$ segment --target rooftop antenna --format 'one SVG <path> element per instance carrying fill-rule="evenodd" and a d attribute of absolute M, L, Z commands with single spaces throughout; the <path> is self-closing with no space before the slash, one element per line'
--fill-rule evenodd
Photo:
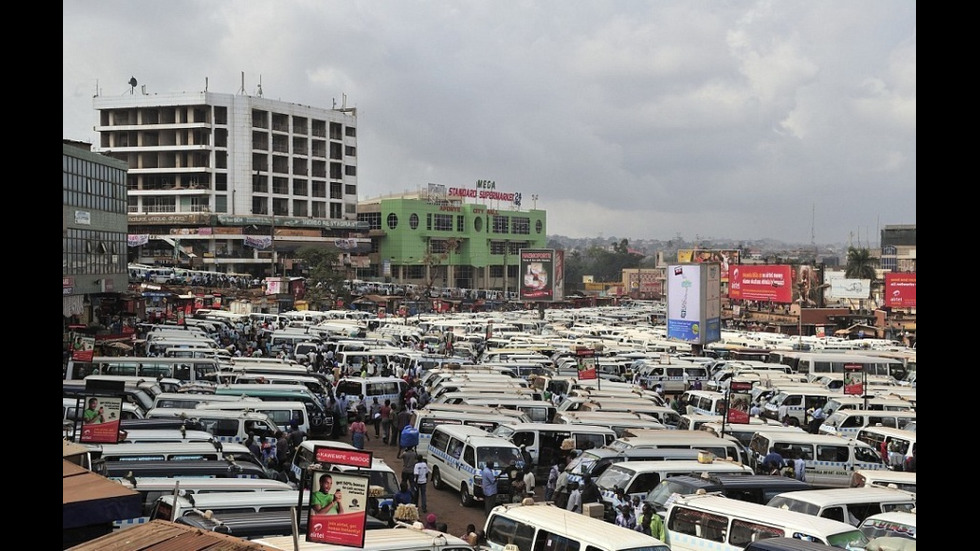
<path fill-rule="evenodd" d="M 242 71 L 241 74 L 241 85 L 239 90 L 239 94 L 245 94 L 244 75 L 244 71 Z"/>
<path fill-rule="evenodd" d="M 262 82 L 262 77 L 260 74 L 259 83 L 257 89 L 257 96 L 261 98 L 263 94 L 262 89 L 262 85 L 261 80 Z"/>
<path fill-rule="evenodd" d="M 209 81 L 208 77 L 205 77 L 205 92 L 209 91 L 208 90 L 209 85 Z"/>
<path fill-rule="evenodd" d="M 136 78 L 132 76 L 128 83 L 130 86 L 130 94 L 133 95 L 134 93 L 135 88 L 138 83 Z"/>

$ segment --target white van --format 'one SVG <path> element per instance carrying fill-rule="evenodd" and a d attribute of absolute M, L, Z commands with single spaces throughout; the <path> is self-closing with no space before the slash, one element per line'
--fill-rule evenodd
<path fill-rule="evenodd" d="M 157 443 L 130 443 L 87 445 L 92 453 L 93 460 L 110 461 L 170 461 L 193 460 L 224 460 L 229 459 L 241 463 L 249 463 L 261 466 L 260 462 L 245 445 L 239 443 L 201 442 L 175 443 L 169 442 Z"/>
<path fill-rule="evenodd" d="M 749 463 L 739 442 L 733 438 L 715 436 L 705 431 L 646 431 L 637 436 L 621 436 L 608 445 L 609 448 L 618 451 L 640 448 L 665 448 L 696 449 L 709 452 L 718 458 L 730 458 L 748 465 Z"/>
<path fill-rule="evenodd" d="M 902 461 L 903 467 L 916 454 L 916 432 L 881 426 L 866 426 L 858 430 L 855 438 L 859 441 L 865 443 L 872 447 L 881 455 L 883 461 L 888 462 L 887 456 L 881 453 L 883 449 L 891 450 L 893 444 L 903 457 Z"/>
<path fill-rule="evenodd" d="M 207 403 L 230 402 L 240 405 L 242 410 L 250 403 L 261 403 L 261 399 L 242 395 L 240 396 L 210 394 L 206 393 L 195 393 L 165 392 L 155 396 L 153 404 L 153 408 L 163 408 L 194 409 L 198 404 Z"/>
<path fill-rule="evenodd" d="M 311 430 L 310 418 L 303 404 L 296 401 L 275 401 L 251 400 L 247 402 L 240 401 L 236 402 L 223 401 L 211 402 L 203 402 L 196 405 L 195 409 L 236 411 L 254 411 L 266 414 L 281 431 L 288 432 L 291 428 L 291 424 L 295 423 L 299 429 L 309 435 Z"/>
<path fill-rule="evenodd" d="M 916 495 L 916 472 L 885 470 L 855 470 L 851 477 L 850 487 L 884 487 L 898 489 Z"/>
<path fill-rule="evenodd" d="M 211 511 L 215 514 L 254 511 L 288 511 L 299 504 L 299 490 L 279 490 L 277 491 L 240 491 L 193 494 L 178 496 L 171 494 L 159 496 L 149 515 L 150 520 L 161 520 L 172 521 L 194 510 Z"/>
<path fill-rule="evenodd" d="M 771 499 L 766 505 L 848 523 L 856 527 L 869 516 L 885 512 L 899 511 L 910 512 L 915 508 L 915 497 L 910 493 L 895 489 L 873 487 L 791 491 L 780 494 Z"/>
<path fill-rule="evenodd" d="M 420 529 L 404 525 L 393 528 L 364 530 L 363 546 L 355 547 L 320 543 L 307 541 L 303 538 L 298 538 L 298 546 L 293 536 L 280 536 L 256 539 L 252 542 L 285 551 L 461 551 L 473 551 L 474 548 L 458 537 L 434 530 Z"/>
<path fill-rule="evenodd" d="M 390 400 L 392 406 L 403 406 L 402 398 L 408 387 L 408 383 L 404 380 L 397 377 L 347 377 L 339 380 L 334 388 L 335 395 L 343 394 L 348 397 L 351 407 L 355 407 L 359 396 L 363 395 L 367 406 L 372 403 L 373 398 L 377 398 L 380 405 L 384 405 L 386 400 Z"/>
<path fill-rule="evenodd" d="M 687 409 L 686 413 L 693 413 L 707 415 L 722 415 L 725 405 L 725 393 L 705 390 L 689 390 L 681 394 L 681 402 L 687 405 Z"/>
<path fill-rule="evenodd" d="M 783 387 L 772 398 L 764 404 L 761 413 L 762 417 L 780 422 L 780 412 L 785 412 L 790 417 L 789 423 L 798 426 L 806 426 L 807 420 L 807 411 L 822 408 L 829 399 L 839 396 L 839 394 L 825 389 L 797 387 Z"/>
<path fill-rule="evenodd" d="M 484 500 L 481 482 L 481 472 L 488 460 L 494 462 L 494 474 L 498 476 L 498 500 L 511 494 L 511 469 L 523 469 L 523 458 L 518 447 L 504 438 L 493 436 L 479 428 L 466 425 L 450 425 L 442 424 L 434 429 L 426 454 L 429 459 L 433 487 L 438 490 L 451 489 L 459 492 L 461 504 L 466 508 Z"/>
<path fill-rule="evenodd" d="M 618 462 L 609 466 L 595 481 L 600 490 L 604 508 L 605 519 L 610 522 L 614 522 L 616 514 L 614 507 L 617 488 L 623 489 L 628 498 L 639 497 L 641 502 L 646 500 L 647 494 L 659 485 L 662 480 L 674 475 L 684 475 L 699 476 L 703 473 L 721 474 L 752 474 L 751 468 L 738 462 L 720 459 L 713 459 L 710 454 L 703 454 L 700 460 L 647 460 Z"/>
<path fill-rule="evenodd" d="M 915 540 L 917 521 L 915 512 L 900 512 L 896 511 L 872 515 L 864 519 L 858 527 L 869 539 L 881 537 L 901 537 Z"/>
<path fill-rule="evenodd" d="M 838 411 L 849 410 L 859 410 L 898 411 L 915 412 L 914 404 L 910 401 L 896 397 L 877 397 L 865 398 L 861 396 L 850 395 L 844 396 L 838 395 L 827 400 L 823 408 L 823 412 L 828 416 Z"/>
<path fill-rule="evenodd" d="M 255 411 L 227 410 L 159 408 L 155 408 L 147 412 L 147 418 L 182 419 L 197 419 L 204 425 L 206 431 L 214 435 L 215 439 L 223 443 L 243 443 L 251 432 L 257 437 L 268 438 L 274 437 L 278 427 L 268 415 Z"/>
<path fill-rule="evenodd" d="M 148 522 L 157 499 L 165 495 L 190 495 L 219 492 L 295 490 L 290 483 L 269 479 L 243 478 L 216 478 L 191 476 L 193 477 L 148 477 L 112 478 L 125 487 L 140 493 L 143 505 L 143 514 L 139 517 L 114 521 L 114 528 L 127 528 Z"/>
<path fill-rule="evenodd" d="M 755 503 L 728 498 L 715 494 L 707 494 L 679 496 L 669 503 L 664 525 L 671 551 L 702 551 L 709 549 L 732 551 L 744 548 L 755 541 L 771 538 L 791 538 L 807 540 L 843 549 L 864 549 L 869 540 L 860 530 L 846 523 L 790 511 L 786 511 Z"/>
<path fill-rule="evenodd" d="M 790 432 L 769 432 L 762 430 L 754 435 L 749 445 L 750 453 L 749 462 L 758 474 L 768 474 L 762 466 L 763 458 L 772 451 L 779 453 L 785 461 L 799 456 L 804 459 L 806 467 L 805 477 L 807 482 L 818 488 L 849 487 L 852 471 L 859 469 L 887 469 L 877 451 L 866 443 L 837 436 L 805 433 L 797 434 Z"/>
<path fill-rule="evenodd" d="M 477 398 L 466 401 L 466 403 L 474 405 L 479 405 L 503 409 L 511 409 L 520 411 L 524 413 L 530 418 L 532 422 L 545 423 L 551 423 L 556 412 L 556 408 L 551 401 L 545 400 L 534 400 L 506 398 Z"/>
<path fill-rule="evenodd" d="M 639 413 L 615 412 L 572 412 L 567 411 L 556 413 L 554 423 L 600 425 L 607 426 L 615 431 L 619 438 L 628 432 L 637 429 L 668 432 L 678 432 L 673 430 L 668 431 L 666 427 L 652 416 Z"/>
<path fill-rule="evenodd" d="M 519 447 L 524 446 L 531 456 L 537 476 L 546 475 L 552 465 L 558 460 L 560 451 L 566 439 L 571 439 L 575 449 L 580 450 L 603 447 L 616 438 L 616 433 L 609 427 L 597 425 L 544 423 L 533 422 L 531 423 L 516 423 L 499 425 L 490 433 L 509 440 Z"/>
<path fill-rule="evenodd" d="M 879 426 L 891 428 L 903 429 L 910 422 L 916 420 L 916 413 L 912 411 L 896 411 L 849 409 L 842 409 L 828 416 L 819 427 L 818 431 L 823 434 L 830 434 L 847 437 L 856 437 L 859 430 L 868 426 Z"/>
<path fill-rule="evenodd" d="M 637 531 L 607 523 L 599 519 L 566 510 L 549 503 L 507 504 L 495 507 L 487 518 L 484 528 L 488 549 L 492 551 L 502 551 L 506 549 L 559 551 L 563 550 L 602 551 L 671 551 L 662 541 Z"/>
<path fill-rule="evenodd" d="M 523 412 L 519 418 L 493 410 L 483 412 L 446 410 L 441 408 L 432 408 L 426 407 L 414 411 L 413 418 L 413 426 L 419 431 L 419 440 L 416 450 L 419 454 L 426 454 L 435 428 L 442 425 L 462 425 L 475 427 L 489 433 L 499 426 L 515 422 L 526 423 L 532 422 Z"/>

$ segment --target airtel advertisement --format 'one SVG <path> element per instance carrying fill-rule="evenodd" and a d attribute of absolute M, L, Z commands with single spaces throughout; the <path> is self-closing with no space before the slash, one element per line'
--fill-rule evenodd
<path fill-rule="evenodd" d="M 897 308 L 916 308 L 916 273 L 885 273 L 885 301 L 887 306 Z"/>
<path fill-rule="evenodd" d="M 729 273 L 729 298 L 756 301 L 770 301 L 776 303 L 789 303 L 793 302 L 792 267 L 788 265 L 731 265 Z"/>

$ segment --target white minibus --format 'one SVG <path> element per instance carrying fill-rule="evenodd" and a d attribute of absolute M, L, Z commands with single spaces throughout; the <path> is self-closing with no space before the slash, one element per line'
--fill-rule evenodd
<path fill-rule="evenodd" d="M 509 440 L 519 447 L 524 446 L 531 456 L 537 476 L 546 475 L 550 468 L 558 459 L 565 440 L 572 439 L 573 449 L 582 450 L 604 447 L 616 438 L 616 433 L 608 427 L 599 425 L 545 423 L 541 422 L 532 422 L 530 423 L 520 423 L 502 424 L 493 429 L 492 434 Z"/>
<path fill-rule="evenodd" d="M 525 414 L 518 418 L 498 412 L 486 412 L 452 411 L 440 409 L 431 409 L 427 407 L 415 411 L 413 417 L 413 426 L 419 431 L 419 442 L 415 450 L 421 455 L 427 453 L 429 443 L 436 427 L 442 425 L 463 425 L 475 427 L 489 433 L 500 425 L 518 422 L 526 423 L 532 421 Z"/>
<path fill-rule="evenodd" d="M 303 538 L 296 539 L 292 536 L 280 536 L 256 539 L 251 541 L 271 548 L 286 551 L 459 551 L 473 551 L 474 548 L 458 537 L 434 530 L 422 529 L 401 525 L 394 528 L 364 530 L 363 546 L 343 546 L 307 541 Z"/>
<path fill-rule="evenodd" d="M 664 542 L 645 534 L 578 513 L 572 512 L 548 503 L 533 503 L 529 504 L 506 504 L 495 507 L 487 518 L 484 528 L 487 545 L 490 551 L 502 551 L 514 549 L 522 551 L 540 550 L 557 551 L 671 551 Z"/>
<path fill-rule="evenodd" d="M 245 441 L 249 434 L 253 434 L 258 438 L 271 438 L 279 428 L 268 415 L 255 411 L 232 410 L 234 411 L 195 408 L 191 409 L 163 408 L 154 408 L 147 412 L 147 418 L 188 419 L 195 419 L 202 423 L 206 431 L 211 433 L 217 441 L 224 443 L 240 443 Z"/>
<path fill-rule="evenodd" d="M 238 491 L 191 494 L 182 496 L 162 495 L 156 501 L 149 515 L 150 520 L 161 520 L 172 521 L 193 510 L 210 511 L 215 514 L 251 511 L 288 511 L 299 504 L 299 490 L 252 491 Z"/>
<path fill-rule="evenodd" d="M 848 409 L 839 410 L 825 419 L 818 429 L 820 433 L 849 437 L 856 437 L 859 430 L 867 426 L 879 426 L 891 428 L 902 429 L 909 423 L 916 420 L 916 413 L 909 411 L 895 411 Z"/>
<path fill-rule="evenodd" d="M 664 525 L 671 551 L 703 551 L 707 549 L 718 551 L 738 551 L 758 540 L 781 537 L 808 540 L 843 549 L 864 549 L 869 541 L 860 530 L 846 523 L 729 498 L 710 493 L 679 496 L 669 504 Z"/>
<path fill-rule="evenodd" d="M 842 488 L 792 491 L 782 493 L 772 498 L 767 504 L 768 506 L 798 512 L 848 523 L 856 527 L 869 516 L 886 512 L 910 512 L 915 509 L 916 501 L 914 495 L 898 489 L 876 487 Z"/>
<path fill-rule="evenodd" d="M 749 445 L 750 453 L 749 462 L 758 474 L 768 474 L 762 466 L 765 456 L 774 450 L 786 461 L 801 457 L 806 465 L 805 480 L 816 488 L 845 487 L 849 486 L 852 472 L 857 469 L 887 469 L 885 464 L 876 450 L 864 442 L 832 435 L 784 432 L 769 432 L 762 430 L 754 435 Z"/>

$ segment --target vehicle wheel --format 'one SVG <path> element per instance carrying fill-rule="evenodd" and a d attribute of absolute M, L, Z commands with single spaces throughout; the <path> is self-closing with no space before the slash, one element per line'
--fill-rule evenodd
<path fill-rule="evenodd" d="M 432 471 L 432 479 L 433 487 L 438 490 L 444 490 L 446 487 L 443 481 L 442 481 L 440 472 L 438 467 L 434 467 Z"/>
<path fill-rule="evenodd" d="M 461 485 L 460 492 L 460 502 L 462 506 L 466 507 L 470 507 L 475 504 L 475 500 L 469 492 L 467 487 L 465 483 Z"/>

